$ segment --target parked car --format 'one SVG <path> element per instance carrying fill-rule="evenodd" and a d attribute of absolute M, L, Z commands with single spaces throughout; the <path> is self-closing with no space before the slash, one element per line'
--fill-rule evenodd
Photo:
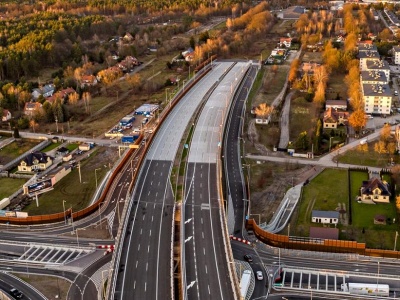
<path fill-rule="evenodd" d="M 244 259 L 248 262 L 252 262 L 253 260 L 251 255 L 247 254 L 245 256 L 244 254 Z"/>

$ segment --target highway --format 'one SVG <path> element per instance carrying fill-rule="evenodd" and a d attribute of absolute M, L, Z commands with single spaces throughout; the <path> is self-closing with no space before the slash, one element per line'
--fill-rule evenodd
<path fill-rule="evenodd" d="M 192 117 L 198 109 L 205 94 L 232 64 L 223 62 L 214 65 L 213 70 L 203 78 L 180 100 L 160 127 L 146 155 L 144 163 L 140 169 L 137 183 L 134 189 L 127 221 L 128 222 L 118 269 L 118 274 L 114 294 L 115 299 L 173 299 L 172 272 L 172 236 L 174 205 L 174 194 L 175 188 L 171 183 L 170 178 L 173 164 L 185 130 Z"/>
<path fill-rule="evenodd" d="M 186 274 L 185 278 L 187 289 L 186 287 L 185 299 L 234 299 L 233 286 L 231 281 L 224 242 L 223 232 L 225 225 L 222 227 L 220 214 L 223 210 L 221 203 L 221 194 L 218 187 L 220 180 L 217 167 L 219 159 L 225 120 L 230 104 L 230 100 L 234 91 L 248 67 L 248 63 L 237 63 L 222 79 L 205 104 L 195 125 L 187 161 L 187 168 L 185 176 L 184 201 L 184 208 L 185 232 L 184 243 Z"/>

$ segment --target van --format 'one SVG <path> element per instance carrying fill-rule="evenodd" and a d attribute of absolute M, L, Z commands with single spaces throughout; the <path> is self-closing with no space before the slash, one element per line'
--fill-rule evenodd
<path fill-rule="evenodd" d="M 363 145 L 367 143 L 367 139 L 363 139 L 362 140 L 361 139 L 359 143 L 361 144 L 359 145 Z"/>

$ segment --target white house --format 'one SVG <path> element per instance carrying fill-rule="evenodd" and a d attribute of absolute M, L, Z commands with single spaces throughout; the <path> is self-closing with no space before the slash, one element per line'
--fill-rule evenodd
<path fill-rule="evenodd" d="M 362 93 L 364 101 L 365 108 L 365 113 L 370 114 L 378 114 L 389 115 L 392 103 L 392 93 L 388 84 L 362 84 Z"/>
<path fill-rule="evenodd" d="M 313 210 L 312 213 L 312 221 L 313 223 L 332 224 L 338 224 L 339 220 L 339 212 L 335 211 L 325 211 Z"/>
<path fill-rule="evenodd" d="M 290 48 L 291 46 L 291 44 L 292 38 L 288 38 L 290 37 L 286 38 L 280 38 L 279 46 L 281 47 L 284 46 L 287 48 Z"/>
<path fill-rule="evenodd" d="M 44 98 L 51 97 L 55 91 L 55 87 L 54 84 L 47 84 L 41 88 L 37 88 L 33 89 L 32 93 L 32 97 L 35 99 L 39 99 L 38 98 L 41 94 Z"/>

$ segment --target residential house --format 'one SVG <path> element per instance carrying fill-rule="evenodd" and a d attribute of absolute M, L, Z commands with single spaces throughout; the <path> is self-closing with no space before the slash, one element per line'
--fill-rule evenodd
<path fill-rule="evenodd" d="M 139 65 L 139 61 L 134 57 L 130 56 L 127 56 L 126 58 L 116 65 L 124 72 L 128 72 L 131 71 L 134 67 L 135 66 Z"/>
<path fill-rule="evenodd" d="M 63 101 L 61 102 L 65 102 L 68 100 L 68 96 L 71 94 L 75 93 L 75 91 L 73 88 L 69 87 L 69 88 L 64 89 L 57 92 L 50 97 L 45 100 L 51 103 L 52 103 L 57 99 L 59 99 Z"/>
<path fill-rule="evenodd" d="M 189 48 L 185 51 L 184 51 L 181 53 L 184 59 L 189 62 L 193 60 L 194 56 L 194 51 L 191 47 Z"/>
<path fill-rule="evenodd" d="M 394 64 L 399 65 L 400 65 L 400 47 L 398 46 L 394 46 L 393 48 Z"/>
<path fill-rule="evenodd" d="M 36 113 L 41 111 L 42 107 L 42 104 L 38 102 L 26 102 L 24 108 L 24 114 L 28 116 L 33 117 Z"/>
<path fill-rule="evenodd" d="M 377 46 L 373 44 L 372 45 L 372 41 L 365 41 L 358 43 L 357 46 L 359 52 L 369 52 L 374 51 L 372 52 L 378 51 Z"/>
<path fill-rule="evenodd" d="M 367 181 L 363 181 L 362 185 L 360 189 L 360 195 L 359 200 L 365 203 L 389 203 L 391 194 L 389 190 L 389 186 L 387 182 L 383 181 L 375 177 Z"/>
<path fill-rule="evenodd" d="M 255 120 L 256 124 L 265 125 L 269 124 L 271 120 L 271 114 L 269 114 L 269 115 L 265 117 L 257 115 L 256 114 L 256 118 Z"/>
<path fill-rule="evenodd" d="M 388 84 L 389 82 L 388 78 L 386 76 L 385 72 L 381 71 L 370 70 L 368 71 L 361 71 L 360 74 L 360 81 L 361 85 L 364 84 Z"/>
<path fill-rule="evenodd" d="M 134 39 L 134 37 L 128 32 L 123 36 L 123 40 L 126 42 L 132 42 Z"/>
<path fill-rule="evenodd" d="M 337 211 L 326 211 L 312 210 L 312 221 L 313 223 L 330 224 L 338 224 L 339 220 L 339 212 Z"/>
<path fill-rule="evenodd" d="M 69 150 L 68 149 L 64 147 L 60 147 L 56 152 L 56 156 L 57 155 L 63 156 L 69 153 Z"/>
<path fill-rule="evenodd" d="M 331 108 L 332 108 L 336 110 L 341 110 L 346 111 L 347 109 L 347 101 L 345 100 L 326 100 L 325 107 L 326 109 Z"/>
<path fill-rule="evenodd" d="M 392 102 L 392 93 L 388 84 L 362 84 L 362 94 L 364 102 L 364 107 L 365 113 L 370 114 L 374 114 L 389 115 L 390 113 Z"/>
<path fill-rule="evenodd" d="M 323 128 L 330 128 L 335 129 L 340 125 L 346 125 L 348 121 L 349 115 L 348 111 L 343 111 L 334 109 L 330 107 L 325 111 L 323 121 Z"/>
<path fill-rule="evenodd" d="M 389 82 L 390 80 L 390 68 L 388 62 L 384 60 L 372 60 L 370 59 L 366 61 L 367 72 L 368 71 L 380 71 L 384 72 L 386 77 Z"/>
<path fill-rule="evenodd" d="M 3 109 L 3 112 L 1 121 L 5 122 L 11 119 L 12 117 L 12 116 L 9 110 L 5 109 Z"/>
<path fill-rule="evenodd" d="M 55 88 L 54 84 L 47 84 L 41 88 L 37 88 L 33 89 L 32 94 L 33 99 L 37 100 L 41 94 L 44 98 L 46 98 L 52 96 L 55 90 Z"/>
<path fill-rule="evenodd" d="M 39 152 L 34 152 L 29 154 L 24 158 L 23 158 L 18 166 L 18 171 L 21 172 L 32 172 L 36 170 L 45 170 L 50 166 L 52 165 L 53 160 L 49 155 L 48 157 L 45 153 Z"/>
<path fill-rule="evenodd" d="M 363 71 L 368 70 L 367 67 L 367 61 L 375 61 L 379 62 L 380 60 L 380 56 L 378 52 L 376 51 L 370 50 L 372 51 L 361 51 L 358 53 L 359 65 L 360 71 Z"/>
<path fill-rule="evenodd" d="M 291 44 L 292 38 L 288 37 L 289 38 L 280 38 L 279 46 L 281 47 L 284 46 L 287 48 L 290 48 L 291 46 Z"/>
<path fill-rule="evenodd" d="M 98 82 L 97 78 L 93 75 L 85 75 L 81 77 L 81 88 L 93 86 L 95 86 Z"/>

